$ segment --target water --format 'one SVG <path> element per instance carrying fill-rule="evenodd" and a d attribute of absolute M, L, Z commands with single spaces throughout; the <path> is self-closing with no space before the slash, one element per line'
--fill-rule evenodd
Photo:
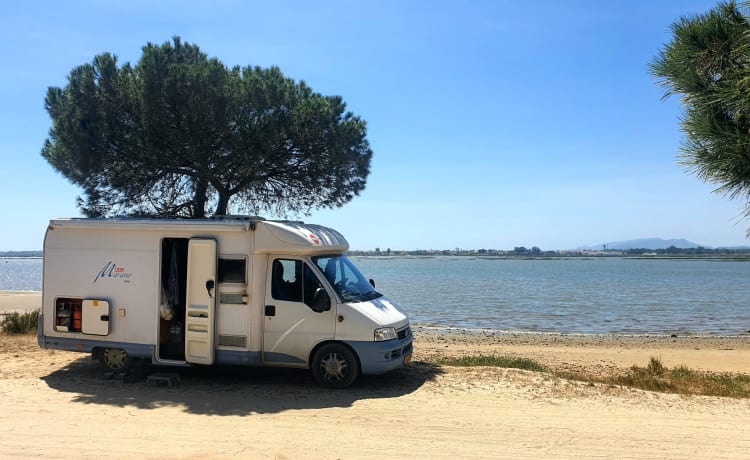
<path fill-rule="evenodd" d="M 512 260 L 461 257 L 409 258 L 388 258 L 352 257 L 363 273 L 376 280 L 378 289 L 405 309 L 413 323 L 448 327 L 483 328 L 510 331 L 577 333 L 594 334 L 684 334 L 688 333 L 735 335 L 750 332 L 750 262 L 740 261 L 693 260 L 593 259 Z M 0 290 L 41 290 L 42 259 L 0 258 Z"/>
<path fill-rule="evenodd" d="M 0 290 L 18 290 L 41 291 L 42 287 L 42 258 L 0 258 Z"/>
<path fill-rule="evenodd" d="M 452 257 L 420 258 L 378 258 L 354 257 L 355 261 L 366 276 L 376 279 L 377 288 L 406 310 L 414 323 L 470 328 L 484 328 L 508 331 L 553 332 L 596 334 L 685 334 L 689 333 L 735 335 L 750 332 L 750 262 L 705 260 L 654 260 L 610 258 L 531 260 Z"/>

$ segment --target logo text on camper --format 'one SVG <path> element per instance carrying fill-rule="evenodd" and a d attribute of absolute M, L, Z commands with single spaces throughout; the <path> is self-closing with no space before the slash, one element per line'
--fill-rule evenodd
<path fill-rule="evenodd" d="M 103 266 L 92 282 L 95 283 L 99 280 L 104 278 L 113 279 L 119 279 L 126 283 L 129 283 L 133 273 L 126 273 L 124 268 L 110 261 Z"/>

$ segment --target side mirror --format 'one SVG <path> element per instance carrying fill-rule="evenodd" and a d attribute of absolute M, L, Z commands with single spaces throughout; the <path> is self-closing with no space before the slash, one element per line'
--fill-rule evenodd
<path fill-rule="evenodd" d="M 325 311 L 329 311 L 331 307 L 331 300 L 326 290 L 322 288 L 318 288 L 315 292 L 313 298 L 311 308 L 316 312 L 320 313 Z"/>
<path fill-rule="evenodd" d="M 370 278 L 372 279 L 369 279 L 369 282 L 374 289 L 375 287 L 375 283 L 374 279 Z"/>

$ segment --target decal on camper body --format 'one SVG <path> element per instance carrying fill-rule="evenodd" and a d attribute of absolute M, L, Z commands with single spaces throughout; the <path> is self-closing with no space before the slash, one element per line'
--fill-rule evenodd
<path fill-rule="evenodd" d="M 121 280 L 125 283 L 129 283 L 132 276 L 132 273 L 126 271 L 124 267 L 118 265 L 111 261 L 109 261 L 103 266 L 94 279 L 92 283 L 93 284 L 102 279 L 116 279 Z"/>

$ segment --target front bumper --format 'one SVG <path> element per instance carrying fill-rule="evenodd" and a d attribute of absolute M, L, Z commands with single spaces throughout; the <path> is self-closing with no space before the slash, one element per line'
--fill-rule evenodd
<path fill-rule="evenodd" d="M 410 328 L 407 327 L 405 333 L 399 332 L 403 338 L 390 340 L 381 342 L 369 341 L 345 341 L 357 354 L 359 358 L 361 367 L 361 371 L 363 375 L 382 374 L 401 367 L 410 360 L 413 349 L 413 340 Z"/>

